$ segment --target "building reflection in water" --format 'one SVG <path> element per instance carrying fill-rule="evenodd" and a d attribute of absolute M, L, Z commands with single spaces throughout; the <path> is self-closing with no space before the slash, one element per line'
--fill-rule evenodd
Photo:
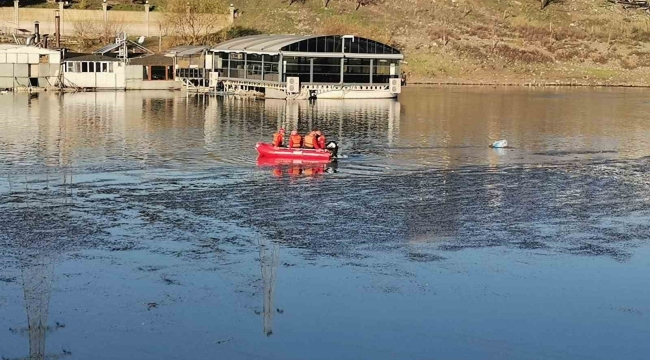
<path fill-rule="evenodd" d="M 371 138 L 375 141 L 379 141 L 389 146 L 397 142 L 399 137 L 401 112 L 400 103 L 394 100 L 323 100 L 311 101 L 258 100 L 229 97 L 209 98 L 203 112 L 204 122 L 204 142 L 206 146 L 214 149 L 229 141 L 245 141 L 250 144 L 259 141 L 269 142 L 273 133 L 279 129 L 298 130 L 302 135 L 313 129 L 321 129 L 328 138 L 342 141 L 355 141 L 359 138 Z"/>
<path fill-rule="evenodd" d="M 229 151 L 236 152 L 250 164 L 254 155 L 252 147 L 256 141 L 269 141 L 273 132 L 282 126 L 289 130 L 296 128 L 302 133 L 318 127 L 331 139 L 341 141 L 343 150 L 350 149 L 363 154 L 372 151 L 386 156 L 387 161 L 407 163 L 419 166 L 434 165 L 438 168 L 450 168 L 470 164 L 501 164 L 513 160 L 513 154 L 486 148 L 490 142 L 502 138 L 508 139 L 517 151 L 519 162 L 535 161 L 550 150 L 574 151 L 615 150 L 621 155 L 640 156 L 647 153 L 648 143 L 645 128 L 645 114 L 636 93 L 630 90 L 624 98 L 616 91 L 567 91 L 504 89 L 492 91 L 470 88 L 414 89 L 405 92 L 399 100 L 346 100 L 288 101 L 243 99 L 234 97 L 184 96 L 172 92 L 84 93 L 57 95 L 46 93 L 35 96 L 18 94 L 0 97 L 0 107 L 7 110 L 0 114 L 0 142 L 4 162 L 40 162 L 52 167 L 68 156 L 74 162 L 96 163 L 102 160 L 138 160 L 150 163 L 155 159 L 176 160 L 180 151 L 194 151 L 181 158 L 203 161 L 230 157 Z"/>
<path fill-rule="evenodd" d="M 233 97 L 186 96 L 164 92 L 132 92 L 126 93 L 98 92 L 56 95 L 48 93 L 32 97 L 22 94 L 0 99 L 0 105 L 5 104 L 8 112 L 0 115 L 0 144 L 3 148 L 3 167 L 10 163 L 26 163 L 50 166 L 60 166 L 66 162 L 74 166 L 128 167 L 137 163 L 154 166 L 170 162 L 207 162 L 226 160 L 231 163 L 251 163 L 255 157 L 254 144 L 259 141 L 270 141 L 273 132 L 282 127 L 288 130 L 296 129 L 303 134 L 315 128 L 322 130 L 329 139 L 344 143 L 344 149 L 357 148 L 365 151 L 371 142 L 378 151 L 400 143 L 401 104 L 394 100 L 352 100 L 284 101 L 244 99 Z"/>

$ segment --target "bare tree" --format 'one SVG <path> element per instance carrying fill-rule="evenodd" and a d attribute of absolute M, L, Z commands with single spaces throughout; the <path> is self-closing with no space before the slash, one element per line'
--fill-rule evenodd
<path fill-rule="evenodd" d="M 73 32 L 73 38 L 84 47 L 88 47 L 98 42 L 107 43 L 113 41 L 116 35 L 124 31 L 124 24 L 118 21 L 113 21 L 99 22 L 87 19 L 72 20 Z"/>
<path fill-rule="evenodd" d="M 164 15 L 164 27 L 170 32 L 178 35 L 185 43 L 195 44 L 199 43 L 202 37 L 218 30 L 223 19 L 222 18 L 226 12 L 225 7 L 222 3 L 211 0 L 167 0 L 162 8 Z"/>
<path fill-rule="evenodd" d="M 99 35 L 96 26 L 96 22 L 92 20 L 84 19 L 72 21 L 73 33 L 72 39 L 77 42 L 83 47 L 87 47 L 93 45 L 94 41 L 98 39 Z"/>

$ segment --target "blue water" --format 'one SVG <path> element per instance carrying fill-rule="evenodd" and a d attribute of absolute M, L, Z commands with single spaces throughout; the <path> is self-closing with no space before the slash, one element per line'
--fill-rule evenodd
<path fill-rule="evenodd" d="M 0 168 L 0 353 L 3 358 L 148 359 L 645 359 L 648 352 L 650 297 L 647 270 L 650 260 L 648 107 L 643 90 L 492 89 L 460 88 L 408 88 L 398 101 L 281 102 L 188 97 L 173 93 L 104 93 L 16 95 L 0 97 Z M 303 165 L 257 166 L 253 144 L 267 139 L 276 127 L 319 128 L 340 144 L 346 159 L 321 169 Z M 488 143 L 505 137 L 513 149 L 488 149 Z"/>

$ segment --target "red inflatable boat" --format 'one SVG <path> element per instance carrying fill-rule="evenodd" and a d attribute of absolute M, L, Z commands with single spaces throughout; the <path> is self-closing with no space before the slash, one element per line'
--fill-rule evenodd
<path fill-rule="evenodd" d="M 260 142 L 256 144 L 256 149 L 260 156 L 261 157 L 276 158 L 297 160 L 310 161 L 328 161 L 332 160 L 333 154 L 330 150 L 314 149 L 291 148 L 274 147 L 273 145 L 266 143 Z"/>
<path fill-rule="evenodd" d="M 294 165 L 301 166 L 303 165 L 308 166 L 323 166 L 328 164 L 332 161 L 329 159 L 324 159 L 326 160 L 318 159 L 301 160 L 296 159 L 273 157 L 259 156 L 257 160 L 257 165 L 264 167 L 292 166 Z"/>

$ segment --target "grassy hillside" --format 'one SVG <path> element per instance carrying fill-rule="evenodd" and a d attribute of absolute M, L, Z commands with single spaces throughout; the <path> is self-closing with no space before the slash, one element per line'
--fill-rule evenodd
<path fill-rule="evenodd" d="M 539 84 L 548 83 L 608 85 L 650 85 L 650 16 L 641 10 L 625 9 L 606 0 L 575 0 L 553 1 L 544 10 L 540 10 L 540 1 L 534 0 L 380 0 L 378 5 L 362 7 L 355 11 L 355 0 L 331 0 L 328 8 L 324 8 L 321 0 L 308 0 L 289 5 L 287 0 L 237 0 L 234 5 L 242 12 L 236 25 L 269 33 L 332 34 L 354 34 L 379 40 L 397 46 L 407 56 L 405 69 L 410 75 L 410 81 L 445 83 L 462 83 Z"/>

